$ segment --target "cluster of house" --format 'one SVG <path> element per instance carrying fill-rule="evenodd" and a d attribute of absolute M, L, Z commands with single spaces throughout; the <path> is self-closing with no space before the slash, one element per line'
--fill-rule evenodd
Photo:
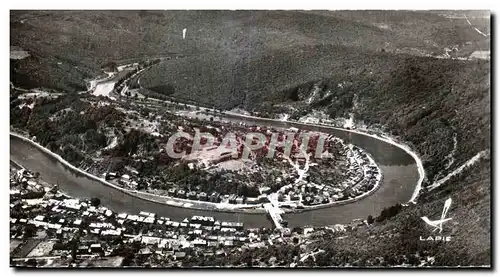
<path fill-rule="evenodd" d="M 159 256 L 169 261 L 182 262 L 188 255 L 223 256 L 238 249 L 267 247 L 274 244 L 289 243 L 293 237 L 300 236 L 302 241 L 312 235 L 317 236 L 324 232 L 344 232 L 346 226 L 338 225 L 332 227 L 310 228 L 294 228 L 293 232 L 286 227 L 278 232 L 264 228 L 249 229 L 239 222 L 220 221 L 212 217 L 195 215 L 180 221 L 175 220 L 148 212 L 142 211 L 137 214 L 116 213 L 89 200 L 84 201 L 67 197 L 53 188 L 46 188 L 45 184 L 41 187 L 46 193 L 40 198 L 26 198 L 26 194 L 11 194 L 10 234 L 12 240 L 28 242 L 17 247 L 28 247 L 38 244 L 34 249 L 27 252 L 29 257 L 37 257 L 33 252 L 42 253 L 39 257 L 70 257 L 74 255 L 78 258 L 96 257 L 100 256 L 109 257 L 119 254 L 124 245 L 131 245 L 128 249 L 133 251 L 132 255 L 147 257 L 151 255 Z M 11 187 L 13 192 L 24 186 L 28 190 L 40 190 L 40 185 L 30 172 L 22 171 L 18 178 L 11 179 Z M 365 222 L 353 222 L 352 229 Z M 36 252 L 36 247 L 44 249 Z M 33 229 L 29 235 L 28 229 Z M 29 181 L 30 185 L 24 185 Z"/>
<path fill-rule="evenodd" d="M 179 188 L 171 188 L 166 191 L 166 195 L 177 198 L 181 199 L 185 199 L 217 203 L 242 204 L 259 204 L 268 202 L 267 196 L 266 194 L 260 195 L 257 197 L 251 197 L 239 196 L 235 194 L 223 195 L 218 192 L 213 192 L 209 194 L 205 192 L 187 191 L 183 189 Z M 106 180 L 112 181 L 116 184 L 127 189 L 133 190 L 137 190 L 137 178 L 128 174 L 124 174 L 120 176 L 114 172 L 111 172 L 103 174 Z"/>
<path fill-rule="evenodd" d="M 180 259 L 185 256 L 186 249 L 201 251 L 206 255 L 223 255 L 228 247 L 258 247 L 265 246 L 267 242 L 262 243 L 266 238 L 264 229 L 245 229 L 243 224 L 239 222 L 233 222 L 219 221 L 212 217 L 204 216 L 195 216 L 179 221 L 144 211 L 138 214 L 116 213 L 105 207 L 97 205 L 90 200 L 84 201 L 67 197 L 61 193 L 49 188 L 44 195 L 39 198 L 23 198 L 17 193 L 11 196 L 11 213 L 10 218 L 12 239 L 25 240 L 40 232 L 46 233 L 49 239 L 55 239 L 66 247 L 50 249 L 50 255 L 72 256 L 72 249 L 67 246 L 78 236 L 77 255 L 97 255 L 106 256 L 111 255 L 119 244 L 126 243 L 140 242 L 141 248 L 136 255 L 154 254 L 169 255 L 176 259 Z M 35 190 L 41 185 L 30 178 L 31 174 L 27 171 L 22 171 L 20 178 L 11 179 L 13 188 L 22 186 L 22 182 L 32 180 L 27 188 Z M 30 228 L 36 231 L 28 234 Z"/>
<path fill-rule="evenodd" d="M 350 182 L 350 186 L 344 191 L 344 196 L 341 200 L 354 198 L 370 191 L 376 187 L 378 187 L 382 179 L 382 175 L 381 171 L 373 159 L 365 152 L 358 147 L 351 144 L 352 149 L 350 158 L 353 162 L 357 164 L 362 171 L 361 179 L 358 177 Z"/>
<path fill-rule="evenodd" d="M 349 162 L 349 167 L 346 180 L 339 184 L 318 184 L 310 182 L 304 182 L 297 185 L 288 185 L 281 188 L 278 192 L 278 201 L 283 202 L 297 201 L 301 203 L 293 207 L 301 209 L 305 206 L 312 206 L 334 202 L 354 198 L 373 189 L 381 181 L 382 175 L 377 165 L 369 155 L 356 146 L 349 145 L 349 151 L 346 151 Z M 285 204 L 283 207 L 290 208 L 290 206 Z"/>
<path fill-rule="evenodd" d="M 118 185 L 124 188 L 131 190 L 136 190 L 138 186 L 138 184 L 134 177 L 133 177 L 128 174 L 124 174 L 120 176 L 117 173 L 113 172 L 106 173 L 102 174 L 106 180 L 115 182 Z M 135 174 L 138 174 L 137 170 L 136 172 L 135 170 Z"/>
<path fill-rule="evenodd" d="M 340 139 L 333 137 L 334 141 L 339 143 L 344 154 L 346 154 L 349 162 L 349 166 L 346 180 L 341 183 L 328 183 L 320 184 L 309 182 L 302 182 L 298 184 L 290 184 L 281 188 L 278 192 L 278 201 L 283 202 L 295 202 L 294 208 L 302 208 L 305 206 L 312 206 L 350 199 L 354 198 L 373 189 L 380 181 L 382 177 L 380 170 L 371 157 L 365 152 L 358 147 L 353 145 L 345 145 Z M 210 202 L 214 203 L 247 204 L 255 205 L 269 203 L 268 194 L 271 192 L 269 187 L 264 187 L 260 189 L 261 194 L 257 197 L 247 197 L 235 195 L 222 195 L 216 191 L 209 194 L 205 192 L 187 191 L 183 189 L 171 187 L 166 193 L 169 196 L 181 199 L 185 199 Z M 124 174 L 120 176 L 112 172 L 105 174 L 106 179 L 111 180 L 117 179 L 119 184 L 124 187 L 133 190 L 137 190 L 137 182 L 128 174 Z M 134 176 L 138 172 L 132 172 Z"/>

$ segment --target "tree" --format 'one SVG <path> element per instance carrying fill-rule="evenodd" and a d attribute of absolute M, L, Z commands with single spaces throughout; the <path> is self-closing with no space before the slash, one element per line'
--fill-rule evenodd
<path fill-rule="evenodd" d="M 113 61 L 110 61 L 106 63 L 100 68 L 114 72 L 117 71 L 117 63 Z"/>
<path fill-rule="evenodd" d="M 99 198 L 94 197 L 90 199 L 90 203 L 91 205 L 96 207 L 100 205 L 101 201 Z"/>
<path fill-rule="evenodd" d="M 28 259 L 28 261 L 26 261 L 26 265 L 29 267 L 35 267 L 37 266 L 37 262 L 36 259 L 31 258 L 33 259 Z"/>
<path fill-rule="evenodd" d="M 24 237 L 27 238 L 33 237 L 36 233 L 37 231 L 37 227 L 33 225 L 29 224 L 31 225 L 27 225 L 25 229 Z"/>
<path fill-rule="evenodd" d="M 370 224 L 374 223 L 375 220 L 374 219 L 372 215 L 369 215 L 367 218 L 367 223 Z"/>

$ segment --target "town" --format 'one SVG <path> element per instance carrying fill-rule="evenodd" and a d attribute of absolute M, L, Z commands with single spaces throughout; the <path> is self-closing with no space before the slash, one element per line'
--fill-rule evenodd
<path fill-rule="evenodd" d="M 176 221 L 144 211 L 137 214 L 116 213 L 100 205 L 100 200 L 95 198 L 84 200 L 74 199 L 59 191 L 58 186 L 41 181 L 37 174 L 24 169 L 15 164 L 11 164 L 10 217 L 10 244 L 11 262 L 12 266 L 83 267 L 87 266 L 104 267 L 129 266 L 182 266 L 183 261 L 188 257 L 205 256 L 224 256 L 242 249 L 263 248 L 278 244 L 284 244 L 306 240 L 313 232 L 344 232 L 346 228 L 354 228 L 361 223 L 356 222 L 349 226 L 339 225 L 318 228 L 302 227 L 274 229 L 270 228 L 245 228 L 242 223 L 220 221 L 212 217 L 194 215 L 181 221 Z M 305 253 L 296 259 L 295 264 L 307 258 L 312 253 Z M 281 266 L 290 266 L 290 261 L 285 264 L 281 260 Z"/>

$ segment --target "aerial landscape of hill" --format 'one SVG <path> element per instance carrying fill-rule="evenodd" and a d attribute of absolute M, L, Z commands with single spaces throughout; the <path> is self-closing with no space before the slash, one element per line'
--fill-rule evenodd
<path fill-rule="evenodd" d="M 452 266 L 491 267 L 491 108 L 490 13 L 486 11 L 299 11 L 10 11 L 11 236 L 11 266 L 88 267 L 96 266 L 223 267 L 435 267 Z M 228 147 L 222 139 L 230 132 L 242 137 L 235 152 L 216 151 L 209 145 L 196 153 L 196 138 L 183 137 L 173 148 L 186 153 L 180 160 L 169 155 L 170 137 L 181 132 L 192 134 L 203 132 L 217 141 L 214 145 Z M 289 159 L 284 148 L 277 147 L 277 159 L 268 158 L 273 136 L 291 131 L 297 132 Z M 315 143 L 326 133 L 332 162 L 312 159 Z M 245 159 L 245 149 L 255 149 L 255 132 L 265 134 L 263 147 Z M 431 227 L 421 217 L 436 219 L 447 220 Z M 79 209 L 65 208 L 72 200 L 80 203 Z M 452 201 L 448 211 L 442 211 L 446 200 Z M 297 138 L 303 134 L 312 135 L 311 141 Z M 59 208 L 68 213 L 64 218 L 57 214 Z M 304 152 L 299 143 L 308 144 Z M 297 156 L 302 150 L 308 158 Z"/>

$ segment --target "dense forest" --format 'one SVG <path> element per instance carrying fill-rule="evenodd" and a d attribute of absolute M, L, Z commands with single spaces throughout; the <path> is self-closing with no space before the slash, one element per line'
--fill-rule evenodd
<path fill-rule="evenodd" d="M 422 160 L 426 175 L 421 193 L 415 204 L 390 206 L 378 215 L 367 215 L 368 224 L 346 234 L 327 234 L 314 239 L 308 250 L 322 249 L 327 251 L 301 263 L 297 266 L 353 266 L 418 265 L 422 257 L 432 257 L 435 265 L 491 265 L 491 85 L 490 60 L 435 58 L 447 48 L 456 48 L 455 56 L 467 57 L 475 50 L 489 50 L 490 38 L 480 35 L 462 18 L 449 18 L 433 13 L 402 11 L 383 14 L 367 11 L 354 14 L 348 11 L 331 12 L 237 11 L 148 12 L 144 11 L 102 12 L 16 12 L 11 13 L 11 44 L 30 52 L 30 57 L 20 60 L 11 60 L 11 80 L 15 86 L 26 88 L 43 87 L 57 89 L 67 94 L 55 99 L 35 98 L 24 103 L 16 97 L 23 92 L 10 88 L 10 127 L 26 131 L 38 141 L 74 164 L 91 163 L 91 154 L 108 145 L 105 132 L 114 129 L 120 138 L 119 146 L 102 154 L 118 157 L 103 165 L 118 171 L 130 163 L 147 174 L 166 168 L 166 180 L 184 184 L 209 182 L 214 190 L 224 190 L 222 178 L 188 174 L 185 163 L 175 166 L 164 154 L 158 153 L 145 163 L 133 164 L 131 155 L 158 148 L 158 140 L 136 130 L 126 132 L 119 128 L 125 114 L 110 106 L 96 106 L 89 103 L 86 95 L 73 93 L 85 89 L 85 80 L 100 74 L 103 61 L 113 61 L 118 64 L 131 59 L 151 59 L 184 52 L 183 58 L 164 60 L 141 75 L 141 85 L 146 96 L 199 104 L 220 109 L 241 108 L 270 118 L 287 112 L 294 120 L 318 110 L 333 118 L 345 118 L 352 114 L 356 123 L 373 130 L 380 130 L 411 147 Z M 209 265 L 255 266 L 271 263 L 281 265 L 288 263 L 302 251 L 299 245 L 274 245 L 268 249 L 249 249 L 222 257 L 190 257 L 185 263 Z M 444 201 L 450 197 L 454 200 L 448 215 L 454 218 L 447 226 L 446 233 L 454 238 L 450 242 L 433 244 L 419 241 L 418 237 L 432 234 L 420 216 L 439 217 Z M 487 156 L 430 192 L 427 187 L 459 167 L 481 151 L 487 151 Z M 473 23 L 489 33 L 489 20 L 477 20 Z M 180 31 L 195 21 L 196 28 L 189 27 L 186 40 L 181 38 Z"/>

